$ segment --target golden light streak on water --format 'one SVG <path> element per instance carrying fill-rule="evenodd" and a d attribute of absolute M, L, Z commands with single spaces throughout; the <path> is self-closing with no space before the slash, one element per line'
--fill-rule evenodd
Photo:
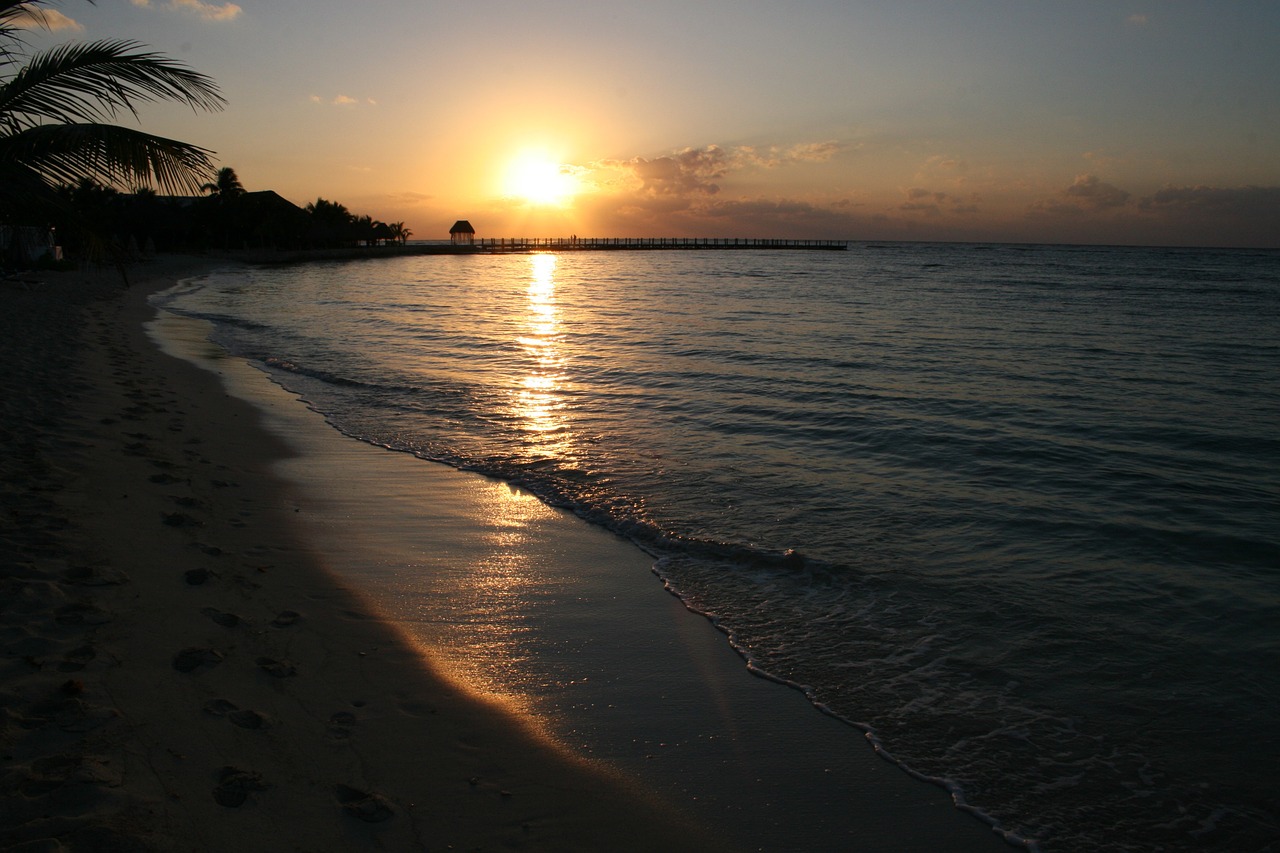
<path fill-rule="evenodd" d="M 528 300 L 523 332 L 516 340 L 528 357 L 529 371 L 519 379 L 519 390 L 516 397 L 516 414 L 528 439 L 528 450 L 531 455 L 564 459 L 572 453 L 572 436 L 561 414 L 565 404 L 563 396 L 564 360 L 560 348 L 561 338 L 558 306 L 555 297 L 555 274 L 557 256 L 553 254 L 530 255 L 530 282 L 527 289 Z"/>

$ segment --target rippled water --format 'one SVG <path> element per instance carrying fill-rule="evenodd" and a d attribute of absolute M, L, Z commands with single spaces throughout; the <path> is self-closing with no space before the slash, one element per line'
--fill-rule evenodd
<path fill-rule="evenodd" d="M 409 258 L 218 273 L 168 297 L 170 309 L 214 320 L 218 342 L 261 365 L 352 436 L 517 481 L 546 499 L 629 536 L 655 556 L 660 574 L 693 607 L 714 617 L 761 672 L 803 687 L 818 706 L 861 727 L 913 772 L 945 781 L 963 801 L 1045 850 L 1272 850 L 1280 837 L 1280 798 L 1273 792 L 1280 737 L 1280 254 L 1269 252 L 893 244 L 852 246 L 849 252 L 656 252 Z"/>

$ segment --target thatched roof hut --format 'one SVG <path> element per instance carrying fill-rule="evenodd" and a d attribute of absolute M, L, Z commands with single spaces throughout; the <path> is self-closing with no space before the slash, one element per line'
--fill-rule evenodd
<path fill-rule="evenodd" d="M 474 243 L 475 230 L 468 220 L 458 220 L 451 228 L 449 233 L 453 244 L 461 244 L 470 245 Z"/>

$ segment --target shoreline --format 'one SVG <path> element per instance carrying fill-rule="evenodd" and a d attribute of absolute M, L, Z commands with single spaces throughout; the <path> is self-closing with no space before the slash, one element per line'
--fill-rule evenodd
<path fill-rule="evenodd" d="M 620 756 L 598 753 L 587 763 L 551 743 L 566 740 L 522 709 L 478 699 L 439 669 L 466 661 L 442 643 L 449 626 L 436 617 L 387 622 L 387 606 L 365 595 L 366 583 L 344 572 L 378 554 L 392 576 L 407 557 L 369 550 L 379 540 L 406 545 L 403 529 L 430 529 L 433 538 L 412 542 L 415 569 L 429 553 L 442 597 L 482 562 L 468 545 L 484 538 L 485 490 L 507 491 L 506 485 L 345 438 L 258 371 L 197 338 L 184 342 L 206 369 L 160 352 L 142 327 L 155 316 L 145 297 L 183 277 L 237 261 L 203 258 L 155 265 L 128 290 L 88 306 L 90 336 L 75 398 L 44 455 L 53 459 L 69 445 L 64 488 L 55 494 L 59 556 L 15 561 L 14 588 L 39 603 L 4 621 L 7 673 L 40 664 L 3 697 L 11 722 L 74 680 L 83 686 L 71 701 L 72 731 L 55 734 L 56 714 L 24 735 L 10 722 L 4 739 L 8 787 L 33 812 L 73 793 L 97 805 L 54 826 L 10 809 L 1 829 L 4 842 L 110 831 L 160 849 L 220 849 L 252 839 L 264 848 L 333 849 L 509 846 L 526 849 L 624 849 L 782 849 L 761 838 L 725 839 L 724 830 L 753 803 L 719 800 L 681 785 L 634 784 L 615 771 Z M 641 626 L 657 619 L 675 620 L 686 658 L 654 671 L 661 684 L 684 677 L 678 708 L 653 723 L 654 739 L 687 722 L 694 737 L 727 743 L 733 762 L 706 750 L 689 754 L 712 777 L 758 773 L 770 783 L 776 828 L 784 837 L 812 790 L 831 798 L 810 807 L 841 812 L 830 849 L 1008 850 L 987 826 L 954 808 L 945 793 L 880 760 L 853 730 L 818 713 L 797 691 L 750 676 L 721 634 L 666 593 L 646 570 L 638 594 L 629 593 L 628 617 Z M 537 503 L 518 553 L 524 559 L 573 539 L 575 572 L 594 562 L 647 560 L 637 548 Z M 351 516 L 351 497 L 372 482 L 380 499 L 398 487 L 430 513 L 431 523 L 406 528 L 404 517 Z M 731 708 L 725 731 L 712 735 L 687 700 L 704 689 L 710 702 Z M 39 619 L 79 613 L 81 619 L 54 641 Z M 849 755 L 829 755 L 829 725 L 842 730 Z M 226 383 L 259 383 L 249 403 L 228 394 Z M 622 738 L 644 712 L 637 705 L 621 711 Z M 627 704 L 654 699 L 637 679 Z M 847 778 L 837 787 L 813 778 L 833 771 Z M 614 592 L 617 577 L 601 577 L 598 592 Z M 571 609 L 560 605 L 538 616 L 546 621 Z M 42 655 L 19 655 L 44 641 Z M 63 777 L 46 769 L 56 757 Z"/>
<path fill-rule="evenodd" d="M 319 567 L 309 547 L 290 530 L 280 482 L 268 469 L 289 450 L 261 429 L 257 410 L 225 394 L 214 375 L 160 352 L 144 334 L 148 294 L 219 263 L 207 259 L 165 260 L 132 272 L 128 291 L 115 275 L 40 274 L 43 283 L 0 295 L 24 332 L 6 336 L 5 420 L 6 470 L 2 622 L 4 797 L 0 842 L 93 850 L 112 845 L 147 850 L 516 848 L 590 850 L 605 836 L 620 850 L 719 848 L 665 805 L 533 738 L 504 711 L 466 696 L 430 671 L 415 648 Z"/>

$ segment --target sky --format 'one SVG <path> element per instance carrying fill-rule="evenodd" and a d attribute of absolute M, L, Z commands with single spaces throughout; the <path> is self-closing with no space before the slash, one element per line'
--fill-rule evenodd
<path fill-rule="evenodd" d="M 300 206 L 322 196 L 380 220 L 405 222 L 415 239 L 444 239 L 456 219 L 469 219 L 480 237 L 752 237 L 1280 247 L 1280 4 L 1269 0 L 1071 0 L 773 0 L 647 0 L 643 3 L 485 0 L 440 4 L 418 0 L 98 0 L 62 0 L 54 32 L 30 34 L 33 49 L 75 40 L 131 38 L 215 78 L 229 102 L 222 113 L 196 113 L 176 105 L 148 105 L 139 112 L 142 129 L 211 148 L 250 190 L 272 189 Z"/>

